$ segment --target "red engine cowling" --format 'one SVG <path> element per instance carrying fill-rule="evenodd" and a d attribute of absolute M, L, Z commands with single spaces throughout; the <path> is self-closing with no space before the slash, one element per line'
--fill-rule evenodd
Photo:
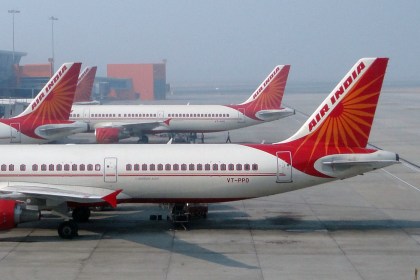
<path fill-rule="evenodd" d="M 104 127 L 102 128 L 96 128 L 95 130 L 95 134 L 97 143 L 103 144 L 118 143 L 120 138 L 120 128 Z"/>
<path fill-rule="evenodd" d="M 13 200 L 0 200 L 0 230 L 9 229 L 14 228 L 18 224 L 26 222 L 36 221 L 40 219 L 40 212 L 36 210 L 30 210 L 25 208 L 23 204 Z"/>

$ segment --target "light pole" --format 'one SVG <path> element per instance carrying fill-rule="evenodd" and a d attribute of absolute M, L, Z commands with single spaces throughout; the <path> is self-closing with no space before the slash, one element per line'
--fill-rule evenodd
<path fill-rule="evenodd" d="M 15 14 L 20 13 L 20 11 L 19 10 L 11 9 L 13 10 L 8 10 L 8 13 L 12 14 L 12 34 L 13 38 L 12 39 L 13 51 L 12 55 L 13 59 L 13 64 L 15 64 L 15 47 L 14 40 L 15 42 L 14 37 L 14 20 Z"/>
<path fill-rule="evenodd" d="M 52 58 L 51 62 L 52 72 L 52 76 L 54 72 L 54 58 L 55 60 L 54 55 L 54 21 L 56 21 L 59 19 L 53 16 L 52 16 L 48 18 L 50 19 L 48 20 L 51 20 L 51 28 L 52 34 L 51 32 L 52 44 Z"/>

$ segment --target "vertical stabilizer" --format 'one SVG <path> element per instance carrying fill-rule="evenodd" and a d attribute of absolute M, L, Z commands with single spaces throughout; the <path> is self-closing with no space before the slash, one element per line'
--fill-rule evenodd
<path fill-rule="evenodd" d="M 86 67 L 84 71 L 80 74 L 78 81 L 74 99 L 74 102 L 87 102 L 91 101 L 91 95 L 97 68 L 96 66 L 92 67 Z"/>
<path fill-rule="evenodd" d="M 81 63 L 65 63 L 60 68 L 53 76 L 39 93 L 29 105 L 24 112 L 14 118 L 17 119 L 27 120 L 34 123 L 48 123 L 52 121 L 63 120 L 68 120 L 75 93 L 77 81 L 81 65 Z"/>
<path fill-rule="evenodd" d="M 295 141 L 300 141 L 302 146 L 306 143 L 314 146 L 314 149 L 323 148 L 326 152 L 331 148 L 339 149 L 339 147 L 358 148 L 364 148 L 367 144 L 379 97 L 388 61 L 388 58 L 363 58 L 358 61 L 344 77 L 298 131 L 288 139 L 280 143 L 285 143 Z"/>

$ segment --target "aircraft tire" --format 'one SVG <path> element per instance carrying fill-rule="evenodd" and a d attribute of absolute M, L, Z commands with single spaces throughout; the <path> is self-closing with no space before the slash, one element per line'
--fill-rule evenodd
<path fill-rule="evenodd" d="M 65 221 L 61 223 L 60 224 L 58 228 L 58 233 L 61 238 L 66 239 L 72 239 L 77 236 L 78 236 L 78 228 L 77 223 L 72 220 L 68 220 L 70 221 Z"/>

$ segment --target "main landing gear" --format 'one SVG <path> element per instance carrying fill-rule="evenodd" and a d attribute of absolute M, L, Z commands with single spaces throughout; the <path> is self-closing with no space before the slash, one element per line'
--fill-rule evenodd
<path fill-rule="evenodd" d="M 147 144 L 149 141 L 149 139 L 147 135 L 141 135 L 138 140 L 137 143 L 142 144 Z"/>
<path fill-rule="evenodd" d="M 72 219 L 63 222 L 59 224 L 58 231 L 59 236 L 64 239 L 73 239 L 73 238 L 78 236 L 78 223 L 85 223 L 89 220 L 91 212 L 89 208 L 90 207 L 77 207 L 73 209 L 72 214 Z"/>
<path fill-rule="evenodd" d="M 170 215 L 168 215 L 167 220 L 171 221 L 174 226 L 180 225 L 182 227 L 186 230 L 188 225 L 191 218 L 206 219 L 208 212 L 208 205 L 199 203 L 176 203 L 170 206 Z"/>

